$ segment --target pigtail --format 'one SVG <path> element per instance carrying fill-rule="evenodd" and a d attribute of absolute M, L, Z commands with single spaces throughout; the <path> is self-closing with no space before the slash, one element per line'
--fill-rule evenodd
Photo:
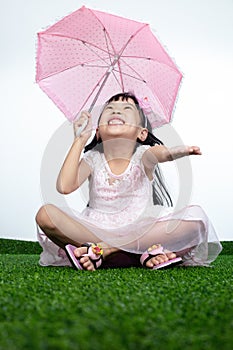
<path fill-rule="evenodd" d="M 102 153 L 103 153 L 103 148 L 102 139 L 99 137 L 97 140 L 97 135 L 95 134 L 93 139 L 92 140 L 89 144 L 85 146 L 84 150 L 84 154 L 85 153 L 90 150 L 94 149 Z"/>
<path fill-rule="evenodd" d="M 159 166 L 158 164 L 155 168 L 154 172 L 153 189 L 153 203 L 156 205 L 162 205 L 173 206 L 173 203 L 170 195 L 165 185 L 164 179 L 161 171 Z M 147 137 L 145 141 L 141 141 L 140 139 L 136 139 L 139 144 L 154 146 L 155 144 L 162 145 L 163 145 L 163 142 L 156 137 L 149 131 Z M 148 123 L 147 128 L 151 129 L 149 122 L 146 123 Z"/>

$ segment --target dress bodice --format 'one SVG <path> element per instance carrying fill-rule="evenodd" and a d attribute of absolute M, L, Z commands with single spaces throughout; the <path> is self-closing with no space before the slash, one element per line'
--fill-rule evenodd
<path fill-rule="evenodd" d="M 84 154 L 84 159 L 89 165 L 91 169 L 91 175 L 89 179 L 89 209 L 110 214 L 117 215 L 117 221 L 120 223 L 126 214 L 134 221 L 144 211 L 148 204 L 152 204 L 152 182 L 150 181 L 145 173 L 144 167 L 142 163 L 142 155 L 150 146 L 139 146 L 133 155 L 126 170 L 122 174 L 118 175 L 113 174 L 103 153 L 96 151 L 90 151 Z"/>

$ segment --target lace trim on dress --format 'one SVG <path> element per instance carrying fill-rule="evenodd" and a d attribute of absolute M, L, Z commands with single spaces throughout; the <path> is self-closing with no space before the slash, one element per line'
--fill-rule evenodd
<path fill-rule="evenodd" d="M 104 153 L 100 153 L 99 151 L 91 150 L 85 153 L 83 156 L 84 161 L 89 165 L 92 170 L 92 171 L 96 169 L 96 165 L 100 167 L 103 163 L 104 164 L 108 171 L 110 175 L 114 178 L 119 179 L 123 177 L 131 168 L 132 164 L 139 163 L 141 163 L 142 157 L 145 151 L 151 147 L 151 146 L 147 145 L 143 145 L 138 147 L 137 148 L 131 159 L 127 168 L 122 174 L 118 175 L 112 173 L 107 161 L 104 155 Z"/>

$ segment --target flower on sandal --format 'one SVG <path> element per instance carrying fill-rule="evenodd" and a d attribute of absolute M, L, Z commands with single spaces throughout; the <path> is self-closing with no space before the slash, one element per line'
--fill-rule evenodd
<path fill-rule="evenodd" d="M 157 249 L 162 245 L 159 244 L 155 245 L 157 244 L 153 245 L 150 247 L 149 247 L 147 251 L 149 252 L 155 249 Z"/>
<path fill-rule="evenodd" d="M 92 244 L 92 250 L 94 254 L 99 255 L 103 255 L 103 247 L 102 249 L 101 245 L 97 244 L 96 246 L 96 244 Z"/>

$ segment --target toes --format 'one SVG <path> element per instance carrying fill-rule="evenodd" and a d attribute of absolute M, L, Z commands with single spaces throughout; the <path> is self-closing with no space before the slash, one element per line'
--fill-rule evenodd
<path fill-rule="evenodd" d="M 78 247 L 80 248 L 76 248 L 74 251 L 74 255 L 78 258 L 87 253 L 87 247 Z"/>
<path fill-rule="evenodd" d="M 176 254 L 172 252 L 168 251 L 165 251 L 165 253 L 169 260 L 176 258 Z"/>
<path fill-rule="evenodd" d="M 86 254 L 87 254 L 87 247 L 79 247 L 74 250 L 74 254 L 79 260 L 84 270 L 94 271 L 95 269 L 93 264 L 89 258 Z"/>
<path fill-rule="evenodd" d="M 171 253 L 167 255 L 169 260 L 176 258 L 176 254 L 175 253 Z"/>
<path fill-rule="evenodd" d="M 151 267 L 156 266 L 160 264 L 169 260 L 169 259 L 166 255 L 160 254 L 162 255 L 158 255 L 154 257 L 153 257 L 149 260 L 148 261 L 146 264 L 147 267 Z"/>
<path fill-rule="evenodd" d="M 85 257 L 80 258 L 80 262 L 85 270 L 94 271 L 95 269 L 93 264 L 89 258 L 88 256 L 83 256 Z"/>
<path fill-rule="evenodd" d="M 154 265 L 152 261 L 150 260 L 152 259 L 149 260 L 146 262 L 146 266 L 149 268 L 153 268 Z"/>
<path fill-rule="evenodd" d="M 154 258 L 152 259 L 155 261 L 153 261 L 155 265 L 157 265 L 164 262 L 168 261 L 168 257 L 165 255 L 159 255 Z"/>
<path fill-rule="evenodd" d="M 176 258 L 176 254 L 170 251 L 165 251 L 164 250 L 165 254 L 160 254 L 153 257 L 145 263 L 148 268 L 153 268 L 153 266 L 156 266 L 163 263 L 168 261 L 169 260 Z"/>

